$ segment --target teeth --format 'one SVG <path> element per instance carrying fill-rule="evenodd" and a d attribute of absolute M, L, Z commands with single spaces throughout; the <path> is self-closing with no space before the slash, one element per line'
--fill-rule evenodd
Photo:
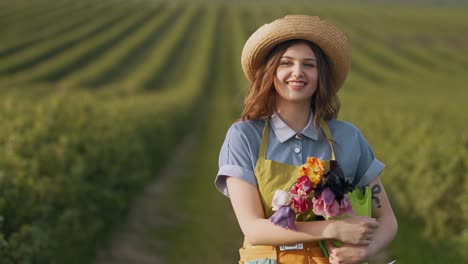
<path fill-rule="evenodd" d="M 303 86 L 306 84 L 303 82 L 298 82 L 293 81 L 289 82 L 290 85 L 297 86 Z"/>

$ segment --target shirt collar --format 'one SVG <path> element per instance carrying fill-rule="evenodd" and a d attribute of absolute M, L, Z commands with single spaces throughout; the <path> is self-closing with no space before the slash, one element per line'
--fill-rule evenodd
<path fill-rule="evenodd" d="M 281 118 L 277 112 L 275 111 L 272 115 L 270 119 L 272 129 L 278 138 L 281 143 L 285 142 L 297 134 L 294 130 L 289 127 Z M 314 115 L 312 109 L 311 112 L 308 123 L 304 129 L 299 133 L 302 135 L 312 139 L 317 140 L 318 138 L 317 134 L 314 127 L 313 120 Z"/>

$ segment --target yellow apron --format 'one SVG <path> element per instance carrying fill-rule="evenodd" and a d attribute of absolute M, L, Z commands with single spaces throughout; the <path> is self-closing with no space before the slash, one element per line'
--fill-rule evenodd
<path fill-rule="evenodd" d="M 273 215 L 271 203 L 276 190 L 288 190 L 296 182 L 299 175 L 298 172 L 302 165 L 295 166 L 266 159 L 266 152 L 268 144 L 269 132 L 269 122 L 266 121 L 263 132 L 258 158 L 256 165 L 255 172 L 259 192 L 265 216 L 267 219 Z M 298 264 L 324 264 L 329 263 L 328 257 L 325 257 L 317 242 L 313 242 L 287 246 L 252 246 L 245 240 L 243 247 L 239 250 L 240 254 L 240 264 L 287 264 L 291 263 Z M 320 119 L 320 125 L 324 132 L 329 142 L 331 150 L 331 160 L 335 160 L 335 155 L 332 144 L 332 135 L 326 123 Z M 369 208 L 370 190 L 366 190 L 365 194 L 354 192 L 358 195 L 349 201 L 352 202 L 362 203 L 364 196 L 366 201 L 362 208 Z M 302 214 L 296 214 L 296 221 L 313 221 L 317 217 L 312 213 L 312 209 Z M 324 174 L 328 173 L 330 161 L 325 161 L 325 169 Z"/>

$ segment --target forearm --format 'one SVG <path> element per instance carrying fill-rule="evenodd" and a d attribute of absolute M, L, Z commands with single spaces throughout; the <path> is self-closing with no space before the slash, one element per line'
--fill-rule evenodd
<path fill-rule="evenodd" d="M 369 246 L 369 258 L 370 260 L 389 245 L 396 235 L 398 227 L 397 222 L 395 217 L 392 213 L 391 215 L 386 215 L 376 218 L 380 225 L 373 238 Z"/>
<path fill-rule="evenodd" d="M 253 245 L 285 245 L 305 242 L 309 242 L 327 239 L 335 239 L 335 233 L 333 227 L 333 221 L 323 221 L 301 222 L 296 222 L 296 230 L 287 230 L 282 227 L 274 225 L 269 219 L 257 219 L 246 225 L 243 231 L 247 241 Z"/>
<path fill-rule="evenodd" d="M 389 243 L 393 240 L 397 232 L 398 227 L 396 219 L 385 190 L 379 178 L 375 178 L 371 183 L 372 189 L 373 209 L 373 217 L 375 217 L 379 223 L 379 227 L 376 231 L 370 245 L 368 249 L 368 256 L 371 258 L 387 247 Z"/>
<path fill-rule="evenodd" d="M 325 239 L 334 239 L 336 232 L 333 226 L 335 221 L 323 221 L 301 222 L 296 222 L 296 230 L 288 230 L 274 224 L 267 218 L 265 217 L 258 192 L 257 188 L 241 180 L 229 176 L 227 183 L 232 205 L 241 228 L 247 241 L 253 245 L 283 245 L 314 241 Z"/>

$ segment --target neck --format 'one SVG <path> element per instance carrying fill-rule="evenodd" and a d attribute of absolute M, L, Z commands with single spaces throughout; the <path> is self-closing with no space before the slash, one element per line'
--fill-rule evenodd
<path fill-rule="evenodd" d="M 281 104 L 277 103 L 276 110 L 279 115 L 284 122 L 292 129 L 297 132 L 301 132 L 307 125 L 310 117 L 311 109 L 310 103 L 306 104 L 304 103 L 290 104 L 292 103 L 285 104 Z"/>

